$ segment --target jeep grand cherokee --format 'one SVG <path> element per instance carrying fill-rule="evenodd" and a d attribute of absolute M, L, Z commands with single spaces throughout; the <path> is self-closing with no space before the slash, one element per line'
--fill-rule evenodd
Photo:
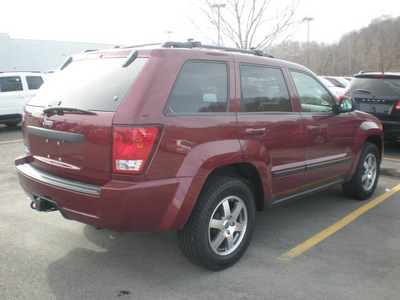
<path fill-rule="evenodd" d="M 40 211 L 59 210 L 64 217 L 98 227 L 122 231 L 177 231 L 179 244 L 184 254 L 192 262 L 215 271 L 229 267 L 243 255 L 250 242 L 254 229 L 255 210 L 341 184 L 346 195 L 361 200 L 369 197 L 377 185 L 383 148 L 381 123 L 372 115 L 355 110 L 354 98 L 342 97 L 337 105 L 334 97 L 311 71 L 302 66 L 272 58 L 258 51 L 218 48 L 202 45 L 198 42 L 176 43 L 169 42 L 158 47 L 124 48 L 80 54 L 69 58 L 26 106 L 23 124 L 23 132 L 26 155 L 15 160 L 20 182 L 32 201 L 31 206 Z"/>

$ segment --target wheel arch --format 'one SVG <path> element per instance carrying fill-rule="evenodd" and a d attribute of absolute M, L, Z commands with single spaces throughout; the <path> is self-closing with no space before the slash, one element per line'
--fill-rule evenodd
<path fill-rule="evenodd" d="M 379 151 L 380 156 L 379 158 L 381 163 L 382 159 L 384 150 L 384 144 L 381 136 L 379 135 L 372 135 L 368 137 L 367 138 L 365 142 L 369 142 L 373 144 L 377 147 Z"/>
<path fill-rule="evenodd" d="M 206 180 L 197 202 L 190 216 L 182 230 L 177 232 L 178 243 L 183 253 L 189 261 L 211 270 L 220 270 L 225 269 L 233 265 L 242 257 L 249 245 L 254 231 L 255 217 L 254 213 L 255 209 L 255 204 L 253 201 L 252 192 L 247 184 L 241 179 L 221 173 L 212 173 Z"/>
<path fill-rule="evenodd" d="M 215 175 L 220 175 L 233 177 L 238 179 L 242 181 L 249 187 L 253 194 L 257 211 L 262 211 L 264 207 L 264 190 L 260 174 L 255 166 L 249 163 L 235 163 L 237 164 L 232 164 L 221 166 L 213 170 L 209 175 L 204 185 L 206 185 L 207 181 Z"/>

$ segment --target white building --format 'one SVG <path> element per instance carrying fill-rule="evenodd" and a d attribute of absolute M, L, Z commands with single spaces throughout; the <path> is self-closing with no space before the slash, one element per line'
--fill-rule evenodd
<path fill-rule="evenodd" d="M 88 43 L 57 41 L 34 40 L 26 39 L 10 39 L 7 33 L 0 33 L 0 72 L 15 71 L 38 71 L 45 72 L 57 68 L 71 55 L 83 52 L 86 50 L 100 50 L 114 47 L 115 45 L 108 44 Z"/>

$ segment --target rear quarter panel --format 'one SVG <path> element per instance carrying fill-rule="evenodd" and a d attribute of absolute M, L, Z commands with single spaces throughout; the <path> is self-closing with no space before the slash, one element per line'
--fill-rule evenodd
<path fill-rule="evenodd" d="M 232 58 L 231 54 L 219 53 L 212 51 L 196 52 L 196 58 L 190 49 L 172 50 L 164 49 L 142 54 L 151 56 L 148 63 L 132 87 L 114 118 L 114 125 L 120 124 L 136 126 L 153 124 L 163 126 L 163 131 L 158 148 L 145 174 L 146 179 L 151 180 L 187 176 L 206 176 L 217 166 L 242 159 L 241 151 L 237 135 L 235 108 L 234 70 L 231 64 Z M 202 113 L 187 115 L 181 115 L 165 116 L 164 110 L 168 97 L 180 70 L 184 63 L 189 60 L 220 61 L 229 63 L 229 94 L 228 111 L 224 113 Z"/>

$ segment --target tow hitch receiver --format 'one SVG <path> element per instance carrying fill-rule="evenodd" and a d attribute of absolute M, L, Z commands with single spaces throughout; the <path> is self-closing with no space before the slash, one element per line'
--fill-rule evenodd
<path fill-rule="evenodd" d="M 32 209 L 34 209 L 38 211 L 43 211 L 47 212 L 54 211 L 58 210 L 57 206 L 48 200 L 40 197 L 34 197 L 34 198 L 30 205 Z"/>

